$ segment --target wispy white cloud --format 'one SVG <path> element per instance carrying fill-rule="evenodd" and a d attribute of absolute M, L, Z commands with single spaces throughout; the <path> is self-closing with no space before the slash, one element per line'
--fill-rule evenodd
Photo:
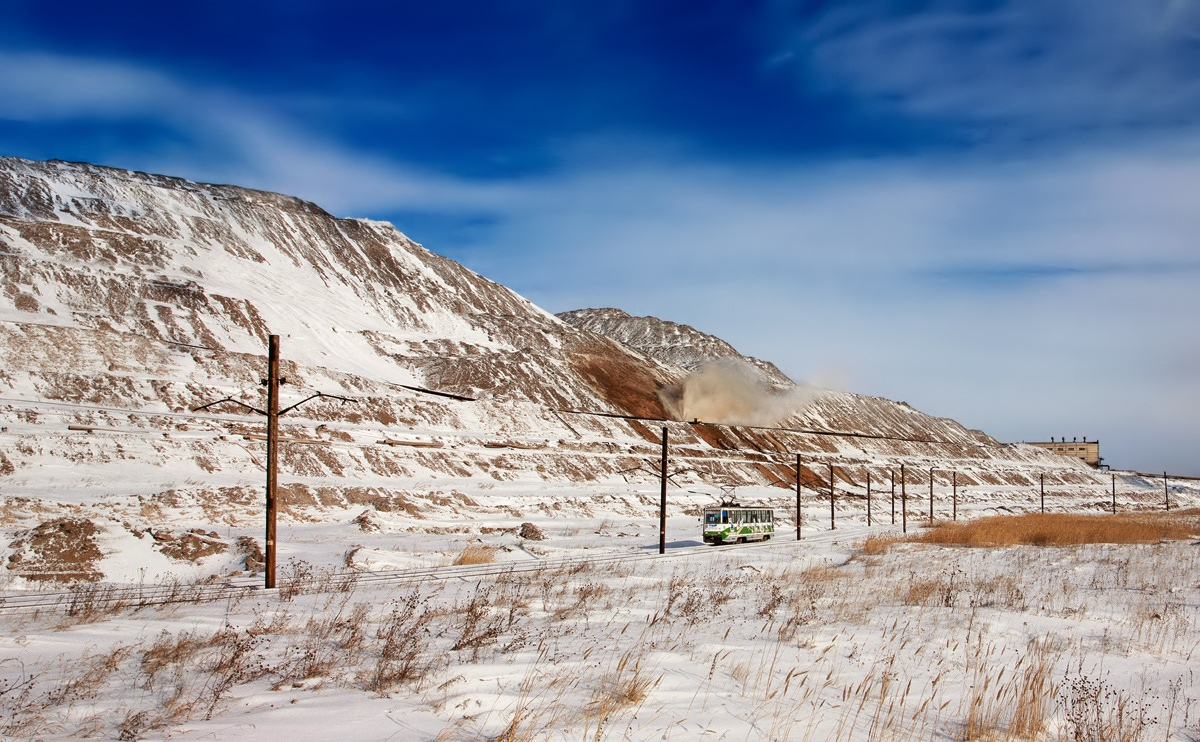
<path fill-rule="evenodd" d="M 1085 0 L 1005 0 L 993 3 L 967 3 L 960 0 L 933 0 L 916 4 L 889 2 L 836 4 L 814 17 L 797 2 L 776 3 L 776 46 L 785 49 L 808 83 L 864 97 L 878 105 L 962 121 L 1014 125 L 1018 136 L 1066 130 L 1081 133 L 1116 128 L 1193 125 L 1200 102 L 1200 77 L 1196 76 L 1200 27 L 1200 4 L 1190 0 L 1142 0 L 1108 3 Z M 777 47 L 767 55 L 780 58 Z"/>
<path fill-rule="evenodd" d="M 545 181 L 514 185 L 518 194 L 507 208 L 508 223 L 496 237 L 528 260 L 512 266 L 522 271 L 546 264 L 552 270 L 601 259 L 617 270 L 633 261 L 646 269 L 626 276 L 622 283 L 631 287 L 724 264 L 723 279 L 742 276 L 741 266 L 793 265 L 807 277 L 840 283 L 878 280 L 914 282 L 960 278 L 973 291 L 972 277 L 1008 273 L 1014 282 L 1024 270 L 1045 277 L 1178 269 L 1196 264 L 1193 240 L 1200 218 L 1185 195 L 1200 187 L 1195 167 L 1200 155 L 1147 152 L 1047 159 L 1016 165 L 975 163 L 955 165 L 896 160 L 751 171 L 702 163 L 651 164 L 622 170 L 584 169 Z M 522 234 L 539 234 L 537 244 L 515 249 Z"/>
<path fill-rule="evenodd" d="M 103 164 L 163 171 L 198 180 L 231 181 L 241 185 L 274 190 L 309 199 L 342 214 L 363 215 L 399 204 L 414 208 L 454 210 L 492 204 L 503 197 L 503 190 L 394 162 L 347 147 L 317 131 L 298 125 L 282 111 L 278 101 L 174 76 L 134 64 L 98 58 L 0 51 L 0 117 L 31 122 L 85 121 L 106 124 L 137 122 L 160 129 L 164 135 L 188 142 L 190 146 L 163 151 L 133 146 L 110 152 Z M 307 99 L 303 104 L 310 107 L 318 103 Z"/>
<path fill-rule="evenodd" d="M 84 59 L 37 53 L 16 53 L 0 50 L 0 115 L 10 119 L 35 121 L 83 116 L 96 117 L 126 117 L 164 110 L 178 103 L 179 88 L 174 81 L 156 71 L 102 59 Z"/>

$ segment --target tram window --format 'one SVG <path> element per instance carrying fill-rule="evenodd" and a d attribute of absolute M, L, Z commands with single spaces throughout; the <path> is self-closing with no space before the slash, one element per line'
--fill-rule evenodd
<path fill-rule="evenodd" d="M 729 524 L 729 516 L 728 511 L 722 509 L 721 514 L 721 523 L 725 524 Z"/>
<path fill-rule="evenodd" d="M 706 524 L 713 525 L 718 524 L 720 520 L 720 514 L 716 511 L 709 511 L 705 513 L 705 520 Z"/>

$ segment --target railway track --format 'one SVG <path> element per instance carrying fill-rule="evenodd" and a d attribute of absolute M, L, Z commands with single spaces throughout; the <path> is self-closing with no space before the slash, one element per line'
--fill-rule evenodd
<path fill-rule="evenodd" d="M 656 559 L 723 554 L 749 549 L 772 549 L 804 546 L 806 541 L 784 540 L 716 547 L 705 545 L 673 547 L 664 554 L 623 552 L 542 559 L 534 558 L 504 562 L 363 572 L 340 572 L 279 581 L 276 588 L 268 589 L 261 586 L 261 578 L 252 576 L 234 578 L 217 583 L 180 583 L 125 585 L 106 583 L 86 583 L 67 589 L 48 591 L 11 591 L 0 593 L 0 614 L 53 611 L 75 616 L 86 611 L 145 608 L 175 604 L 212 602 L 254 595 L 268 596 L 291 593 L 334 592 L 356 586 L 367 587 L 410 584 L 433 580 L 471 580 L 510 574 L 557 570 L 577 566 L 650 561 Z M 826 535 L 818 532 L 808 542 Z"/>

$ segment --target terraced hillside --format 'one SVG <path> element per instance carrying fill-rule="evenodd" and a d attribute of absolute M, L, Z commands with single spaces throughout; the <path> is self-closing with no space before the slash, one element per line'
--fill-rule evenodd
<path fill-rule="evenodd" d="M 797 453 L 805 460 L 801 478 L 817 488 L 835 465 L 838 486 L 857 493 L 869 471 L 877 483 L 899 465 L 955 471 L 960 484 L 1026 488 L 1042 477 L 1055 486 L 1088 487 L 1106 482 L 1081 465 L 1030 447 L 1002 445 L 984 434 L 886 400 L 842 394 L 820 396 L 783 418 L 780 430 L 669 420 L 664 392 L 683 384 L 713 355 L 736 353 L 728 344 L 692 330 L 654 343 L 644 340 L 673 325 L 647 317 L 637 340 L 606 325 L 562 321 L 512 292 L 411 241 L 389 224 L 334 217 L 313 204 L 282 195 L 81 164 L 2 159 L 0 165 L 0 515 L 10 568 L 35 563 L 30 545 L 87 530 L 107 565 L 95 573 L 121 574 L 122 554 L 138 553 L 163 572 L 221 557 L 238 566 L 253 549 L 263 475 L 262 419 L 231 403 L 196 412 L 196 407 L 225 397 L 262 408 L 266 337 L 280 334 L 284 361 L 284 407 L 323 392 L 285 417 L 282 465 L 284 515 L 294 524 L 341 523 L 359 533 L 381 513 L 504 525 L 517 515 L 567 508 L 645 517 L 653 510 L 652 488 L 662 428 L 668 428 L 676 474 L 671 506 L 684 513 L 722 486 L 793 487 Z M 790 380 L 760 361 L 774 390 L 786 390 Z"/>

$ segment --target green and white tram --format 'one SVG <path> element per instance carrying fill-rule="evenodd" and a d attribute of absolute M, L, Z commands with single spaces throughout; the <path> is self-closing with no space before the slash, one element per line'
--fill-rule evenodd
<path fill-rule="evenodd" d="M 722 503 L 721 505 L 706 507 L 703 514 L 703 541 L 713 544 L 736 543 L 759 540 L 769 540 L 774 533 L 774 514 L 772 508 L 760 506 L 744 506 L 734 503 Z"/>

